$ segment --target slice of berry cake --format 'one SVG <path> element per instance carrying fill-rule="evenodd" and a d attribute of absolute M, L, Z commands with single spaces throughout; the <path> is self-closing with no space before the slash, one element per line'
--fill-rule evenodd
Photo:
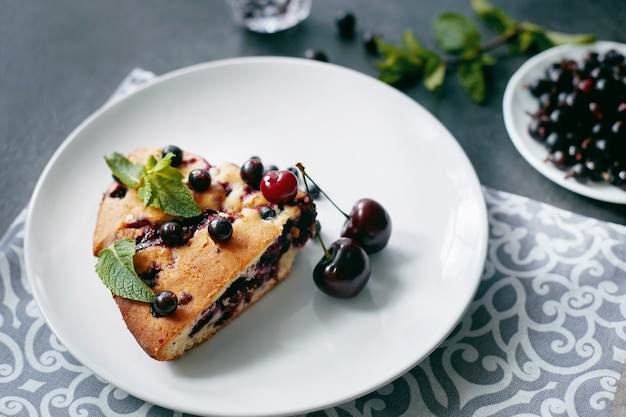
<path fill-rule="evenodd" d="M 111 290 L 126 325 L 141 347 L 153 358 L 164 361 L 178 359 L 189 349 L 201 344 L 262 297 L 289 274 L 296 254 L 314 232 L 314 208 L 307 194 L 296 188 L 284 201 L 270 202 L 259 189 L 260 173 L 228 163 L 215 167 L 199 156 L 170 146 L 163 149 L 137 149 L 126 157 L 116 154 L 106 159 L 116 178 L 104 195 L 99 209 L 94 235 L 93 252 L 98 258 L 96 269 L 101 279 Z M 144 297 L 128 291 L 129 283 L 142 288 Z M 260 162 L 252 165 L 262 170 Z"/>

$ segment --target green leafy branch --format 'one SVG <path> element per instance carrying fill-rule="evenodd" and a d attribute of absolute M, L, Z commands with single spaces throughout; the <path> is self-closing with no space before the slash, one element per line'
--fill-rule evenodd
<path fill-rule="evenodd" d="M 568 44 L 585 44 L 595 42 L 595 36 L 590 34 L 570 34 L 552 31 L 527 21 L 518 22 L 485 0 L 471 0 L 472 8 L 482 22 L 499 35 L 483 44 L 479 29 L 472 20 L 458 13 L 452 12 L 444 12 L 434 20 L 433 31 L 435 42 L 445 55 L 424 47 L 410 29 L 404 32 L 400 45 L 394 45 L 378 39 L 376 44 L 383 59 L 378 61 L 379 79 L 384 82 L 399 87 L 403 87 L 416 83 L 421 79 L 427 89 L 436 93 L 441 91 L 449 71 L 455 69 L 462 86 L 474 103 L 483 103 L 487 96 L 487 85 L 485 77 L 485 69 L 497 61 L 489 52 L 501 45 L 506 44 L 511 55 L 525 55 L 537 53 L 557 45 Z"/>

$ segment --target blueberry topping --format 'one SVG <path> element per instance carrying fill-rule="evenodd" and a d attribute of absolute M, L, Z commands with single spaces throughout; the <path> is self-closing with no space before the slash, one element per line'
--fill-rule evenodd
<path fill-rule="evenodd" d="M 184 230 L 181 224 L 175 221 L 170 221 L 162 224 L 160 228 L 160 234 L 163 241 L 166 245 L 171 246 L 178 246 L 184 242 Z"/>
<path fill-rule="evenodd" d="M 270 164 L 272 165 L 266 166 L 264 171 L 267 172 L 274 170 L 278 170 L 279 169 L 278 166 L 274 165 L 275 164 Z"/>
<path fill-rule="evenodd" d="M 108 195 L 112 198 L 120 198 L 120 199 L 125 197 L 127 191 L 126 187 L 120 184 L 120 185 L 115 186 L 117 187 Z"/>
<path fill-rule="evenodd" d="M 188 181 L 191 188 L 195 190 L 200 192 L 205 191 L 210 188 L 211 182 L 211 175 L 207 169 L 196 169 L 191 171 L 188 177 Z"/>
<path fill-rule="evenodd" d="M 171 166 L 174 167 L 178 167 L 182 162 L 183 154 L 182 150 L 178 147 L 173 145 L 169 145 L 164 147 L 162 151 L 162 155 L 163 157 L 170 153 L 174 154 L 173 158 L 171 160 Z"/>
<path fill-rule="evenodd" d="M 259 211 L 260 217 L 264 220 L 268 220 L 274 218 L 276 214 L 274 209 L 268 206 L 264 206 L 259 209 Z"/>
<path fill-rule="evenodd" d="M 156 295 L 154 300 L 151 306 L 151 314 L 155 317 L 161 317 L 168 316 L 172 314 L 176 311 L 178 303 L 177 296 L 173 293 L 169 291 L 162 291 Z"/>
<path fill-rule="evenodd" d="M 228 241 L 232 236 L 233 231 L 232 224 L 225 218 L 220 216 L 216 216 L 210 220 L 208 224 L 208 232 L 210 236 L 215 242 L 222 243 Z"/>
<path fill-rule="evenodd" d="M 321 192 L 318 186 L 314 184 L 309 184 L 308 187 L 308 191 L 311 198 L 314 199 L 314 200 L 319 198 L 321 194 Z"/>
<path fill-rule="evenodd" d="M 295 167 L 288 167 L 287 170 L 291 172 L 299 179 L 300 177 L 300 170 Z"/>

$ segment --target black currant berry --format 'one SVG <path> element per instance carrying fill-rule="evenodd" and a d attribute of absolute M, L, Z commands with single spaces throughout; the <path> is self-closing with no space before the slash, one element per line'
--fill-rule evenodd
<path fill-rule="evenodd" d="M 176 246 L 181 245 L 184 241 L 184 230 L 182 226 L 179 222 L 174 221 L 170 221 L 162 224 L 160 228 L 160 234 L 163 241 L 166 245 L 171 246 Z"/>
<path fill-rule="evenodd" d="M 314 184 L 310 184 L 308 187 L 308 191 L 311 198 L 312 199 L 316 200 L 317 199 L 321 196 L 321 191 L 318 186 Z"/>
<path fill-rule="evenodd" d="M 171 160 L 171 166 L 174 167 L 178 167 L 182 162 L 183 154 L 182 150 L 178 147 L 174 145 L 169 145 L 164 147 L 162 151 L 162 155 L 163 157 L 167 155 L 168 153 L 172 153 L 174 155 Z"/>
<path fill-rule="evenodd" d="M 211 182 L 211 175 L 207 169 L 195 169 L 190 172 L 188 177 L 188 181 L 191 188 L 195 190 L 200 192 L 205 191 L 210 188 Z"/>
<path fill-rule="evenodd" d="M 274 218 L 276 214 L 275 210 L 268 206 L 264 206 L 259 209 L 259 213 L 260 217 L 264 220 L 269 220 Z"/>
<path fill-rule="evenodd" d="M 529 92 L 535 97 L 538 98 L 543 94 L 550 92 L 552 87 L 552 83 L 547 80 L 543 79 L 537 79 L 529 84 L 528 87 Z"/>
<path fill-rule="evenodd" d="M 154 300 L 151 306 L 151 312 L 153 316 L 158 317 L 163 317 L 172 315 L 176 311 L 178 303 L 177 296 L 173 293 L 169 291 L 162 291 L 156 295 Z"/>
<path fill-rule="evenodd" d="M 381 39 L 381 35 L 373 32 L 368 31 L 363 34 L 363 44 L 366 51 L 371 55 L 376 55 L 379 53 L 378 48 L 378 40 Z"/>
<path fill-rule="evenodd" d="M 208 226 L 208 232 L 210 236 L 214 241 L 219 243 L 223 243 L 227 241 L 232 237 L 233 231 L 232 224 L 225 218 L 221 216 L 215 216 L 209 221 Z"/>
<path fill-rule="evenodd" d="M 259 189 L 260 182 L 265 170 L 263 164 L 259 158 L 254 157 L 244 162 L 240 169 L 240 175 L 242 180 L 255 189 Z"/>
<path fill-rule="evenodd" d="M 344 11 L 340 11 L 336 18 L 336 23 L 339 33 L 342 38 L 352 38 L 354 35 L 356 23 L 356 18 L 352 13 Z"/>
<path fill-rule="evenodd" d="M 313 60 L 315 60 L 323 62 L 329 62 L 328 56 L 322 51 L 313 49 L 307 49 L 304 54 L 305 58 Z"/>

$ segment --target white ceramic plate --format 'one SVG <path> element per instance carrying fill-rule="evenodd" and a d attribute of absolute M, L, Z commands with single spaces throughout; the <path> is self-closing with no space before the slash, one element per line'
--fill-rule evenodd
<path fill-rule="evenodd" d="M 603 53 L 613 48 L 626 54 L 626 45 L 620 43 L 605 41 L 600 41 L 590 45 L 565 45 L 552 48 L 534 56 L 524 63 L 514 74 L 508 82 L 503 99 L 503 111 L 505 126 L 514 145 L 520 153 L 536 170 L 549 179 L 563 187 L 579 194 L 602 201 L 615 203 L 626 204 L 626 192 L 615 186 L 605 183 L 581 183 L 571 178 L 566 178 L 564 171 L 560 170 L 550 163 L 545 162 L 548 152 L 544 145 L 533 139 L 528 133 L 527 129 L 531 118 L 529 114 L 535 112 L 538 107 L 537 101 L 524 87 L 536 79 L 544 76 L 546 68 L 564 58 L 580 61 L 586 53 L 592 50 Z"/>
<path fill-rule="evenodd" d="M 482 272 L 487 243 L 487 220 L 484 200 L 474 170 L 453 137 L 434 117 L 405 95 L 369 77 L 344 68 L 308 60 L 269 57 L 235 59 L 194 66 L 165 75 L 115 105 L 95 113 L 69 136 L 45 169 L 35 191 L 26 228 L 25 257 L 34 295 L 49 325 L 76 358 L 101 377 L 132 395 L 161 406 L 194 414 L 228 416 L 267 416 L 290 415 L 328 407 L 361 396 L 402 375 L 428 355 L 452 330 L 471 302 Z M 172 143 L 205 156 L 211 162 L 242 162 L 253 154 L 284 168 L 302 161 L 312 176 L 347 211 L 359 197 L 376 198 L 389 209 L 394 229 L 388 248 L 372 257 L 373 275 L 365 290 L 354 299 L 342 300 L 323 295 L 313 284 L 311 272 L 322 252 L 317 242 L 310 242 L 299 255 L 290 278 L 209 341 L 173 363 L 159 363 L 146 356 L 128 332 L 109 294 L 94 272 L 95 259 L 91 253 L 92 232 L 99 203 L 111 177 L 102 157 L 114 151 L 127 152 L 136 147 L 158 146 Z M 327 243 L 337 238 L 343 217 L 322 199 L 317 205 Z"/>

